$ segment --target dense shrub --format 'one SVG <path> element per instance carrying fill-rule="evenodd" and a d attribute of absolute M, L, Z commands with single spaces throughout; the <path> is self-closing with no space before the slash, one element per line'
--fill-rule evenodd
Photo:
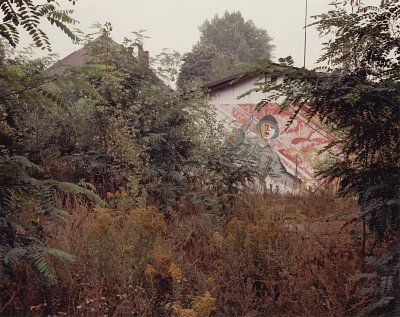
<path fill-rule="evenodd" d="M 249 194 L 241 194 L 236 197 L 228 215 L 220 216 L 206 212 L 204 208 L 189 203 L 171 211 L 168 219 L 155 207 L 145 205 L 125 211 L 97 207 L 92 209 L 81 201 L 70 202 L 71 220 L 61 226 L 46 226 L 53 246 L 75 254 L 76 260 L 74 264 L 57 263 L 58 283 L 56 288 L 48 286 L 31 274 L 28 267 L 21 267 L 19 276 L 27 278 L 31 281 L 22 288 L 11 282 L 4 283 L 0 302 L 5 312 L 20 314 L 60 314 L 89 316 L 110 315 L 162 316 L 291 316 L 296 315 L 325 316 L 350 315 L 360 310 L 368 299 L 357 297 L 356 292 L 358 285 L 352 277 L 362 269 L 361 229 L 356 224 L 340 229 L 346 219 L 350 219 L 356 207 L 353 200 L 338 200 L 329 195 L 290 196 Z M 341 219 L 331 219 L 334 210 Z"/>

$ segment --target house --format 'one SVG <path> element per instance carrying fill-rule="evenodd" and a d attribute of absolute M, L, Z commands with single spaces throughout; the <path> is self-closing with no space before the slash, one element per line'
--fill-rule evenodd
<path fill-rule="evenodd" d="M 289 109 L 282 111 L 278 103 L 268 103 L 260 111 L 256 110 L 257 104 L 268 96 L 261 92 L 254 92 L 239 99 L 237 98 L 253 88 L 260 77 L 250 72 L 243 72 L 210 83 L 205 86 L 211 104 L 214 108 L 218 120 L 224 124 L 226 130 L 234 134 L 235 143 L 245 143 L 257 153 L 257 163 L 262 177 L 254 185 L 260 190 L 275 190 L 290 191 L 294 189 L 320 186 L 314 175 L 316 169 L 325 159 L 319 152 L 335 138 L 316 118 L 308 119 L 304 111 L 300 111 L 290 126 L 285 128 L 293 114 L 293 110 Z M 64 75 L 68 70 L 70 66 L 80 66 L 87 63 L 87 48 L 83 47 L 52 66 L 50 70 L 53 74 Z M 142 47 L 138 47 L 137 58 L 133 56 L 132 51 L 128 51 L 134 60 L 148 67 L 148 52 L 143 51 Z M 100 36 L 95 40 L 101 45 L 119 45 L 108 37 Z M 168 88 L 150 69 L 148 73 L 153 80 L 154 84 Z M 282 77 L 275 78 L 271 76 L 267 77 L 262 80 L 283 81 Z"/>
<path fill-rule="evenodd" d="M 289 120 L 293 114 L 293 108 L 282 111 L 278 103 L 272 102 L 267 103 L 259 112 L 256 108 L 258 103 L 269 96 L 261 92 L 253 92 L 239 99 L 237 98 L 255 87 L 255 83 L 260 80 L 260 76 L 250 72 L 243 72 L 206 84 L 209 100 L 215 111 L 219 121 L 223 123 L 226 129 L 235 133 L 236 142 L 257 143 L 259 148 L 258 164 L 262 177 L 256 186 L 261 190 L 275 190 L 290 191 L 300 188 L 309 188 L 320 186 L 315 177 L 316 168 L 324 161 L 324 157 L 319 152 L 333 140 L 334 136 L 316 118 L 308 119 L 304 111 L 300 111 L 292 123 L 287 127 Z M 276 78 L 269 76 L 261 80 L 283 81 L 282 77 Z"/>
<path fill-rule="evenodd" d="M 77 67 L 94 62 L 89 58 L 88 47 L 85 45 L 54 64 L 49 68 L 50 74 L 63 76 L 69 74 L 71 67 Z M 168 88 L 166 84 L 152 71 L 150 70 L 149 61 L 150 59 L 149 52 L 144 50 L 142 45 L 137 44 L 133 45 L 126 49 L 127 54 L 137 63 L 141 65 L 143 73 L 146 77 L 147 82 L 157 86 Z M 122 46 L 106 35 L 101 35 L 91 42 L 99 46 L 101 49 L 109 47 L 117 48 Z M 137 57 L 134 56 L 134 46 L 137 46 Z"/>

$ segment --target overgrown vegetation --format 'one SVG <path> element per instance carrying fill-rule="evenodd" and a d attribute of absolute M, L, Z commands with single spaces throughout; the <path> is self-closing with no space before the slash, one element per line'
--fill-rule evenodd
<path fill-rule="evenodd" d="M 155 204 L 168 218 L 172 210 L 185 202 L 200 203 L 215 211 L 221 211 L 220 205 L 226 206 L 240 183 L 256 172 L 251 169 L 241 168 L 236 161 L 245 159 L 234 155 L 224 158 L 223 153 L 235 153 L 220 137 L 221 130 L 216 123 L 203 95 L 200 91 L 184 96 L 170 90 L 152 71 L 141 50 L 137 58 L 132 55 L 133 48 L 142 47 L 140 39 L 119 45 L 109 37 L 109 25 L 108 24 L 97 39 L 88 38 L 85 48 L 86 64 L 73 67 L 57 66 L 47 69 L 48 60 L 28 60 L 24 55 L 18 56 L 12 55 L 6 45 L 2 45 L 1 91 L 2 123 L 1 137 L 2 145 L 0 192 L 2 200 L 0 218 L 2 239 L 1 244 L 0 261 L 3 279 L 15 279 L 15 270 L 20 263 L 30 263 L 39 274 L 49 282 L 56 282 L 52 257 L 57 256 L 71 262 L 74 256 L 48 246 L 44 225 L 46 216 L 64 220 L 70 216 L 61 205 L 54 205 L 54 198 L 58 190 L 66 200 L 71 194 L 85 197 L 89 201 L 100 206 L 106 206 L 105 200 L 112 206 L 120 207 L 120 197 L 126 198 L 123 204 L 131 208 L 145 204 Z"/>
<path fill-rule="evenodd" d="M 246 192 L 246 186 L 257 174 L 248 153 L 231 142 L 227 142 L 200 88 L 185 94 L 173 91 L 156 76 L 143 48 L 142 37 L 117 44 L 110 38 L 110 25 L 106 24 L 97 38 L 88 37 L 84 43 L 85 64 L 68 67 L 57 64 L 49 69 L 50 59 L 33 60 L 25 55 L 15 55 L 6 43 L 1 44 L 0 67 L 0 315 L 165 316 L 338 316 L 368 313 L 374 315 L 399 312 L 399 260 L 398 253 L 399 210 L 398 51 L 398 29 L 393 28 L 400 12 L 398 1 L 383 1 L 380 7 L 360 7 L 351 15 L 339 7 L 321 16 L 317 24 L 324 33 L 336 29 L 336 37 L 330 42 L 322 59 L 331 62 L 331 67 L 312 71 L 292 68 L 290 58 L 282 60 L 280 71 L 288 78 L 280 85 L 263 83 L 258 88 L 287 98 L 283 106 L 307 107 L 310 116 L 318 115 L 322 121 L 337 130 L 338 138 L 329 150 L 334 154 L 333 163 L 322 173 L 331 178 L 340 180 L 340 193 L 347 198 L 336 198 L 330 193 L 304 193 L 298 196 Z M 24 10 L 38 9 L 29 1 L 2 4 L 3 13 L 10 9 L 7 4 L 17 6 L 16 17 L 8 16 L 6 33 L 0 33 L 12 46 L 18 42 L 18 31 L 12 24 L 30 25 Z M 54 12 L 56 3 L 49 2 L 41 17 L 58 17 L 65 25 L 54 24 L 70 35 L 67 25 L 75 21 Z M 260 54 L 269 57 L 271 46 L 266 34 L 247 22 L 248 30 L 266 38 Z M 204 36 L 224 21 L 217 17 L 203 25 Z M 166 70 L 164 77 L 177 74 L 161 64 L 157 71 Z M 36 45 L 41 46 L 46 40 L 32 33 Z M 242 21 L 240 14 L 226 14 L 225 18 Z M 164 62 L 171 64 L 175 58 L 164 55 Z M 39 33 L 39 20 L 36 16 L 33 27 Z M 271 71 L 268 64 L 261 72 Z"/>
<path fill-rule="evenodd" d="M 291 58 L 281 59 L 281 73 L 286 79 L 281 84 L 261 83 L 258 88 L 266 92 L 276 92 L 271 98 L 284 98 L 283 108 L 293 106 L 296 110 L 295 115 L 302 109 L 306 110 L 310 117 L 316 115 L 323 122 L 333 127 L 337 132 L 337 138 L 330 146 L 328 150 L 334 160 L 320 174 L 329 180 L 339 179 L 339 194 L 343 196 L 356 197 L 361 207 L 361 211 L 354 221 L 366 221 L 377 243 L 386 243 L 389 252 L 380 259 L 370 260 L 381 280 L 380 284 L 366 290 L 378 295 L 379 300 L 370 309 L 371 315 L 393 312 L 394 314 L 400 310 L 398 289 L 400 281 L 398 256 L 400 223 L 400 175 L 399 120 L 400 116 L 399 71 L 400 53 L 398 49 L 400 8 L 399 1 L 383 1 L 376 7 L 355 3 L 350 14 L 346 9 L 346 3 L 334 2 L 334 9 L 317 17 L 316 25 L 321 34 L 334 36 L 325 44 L 324 52 L 319 61 L 330 65 L 311 70 L 293 68 Z M 268 71 L 268 66 L 262 71 Z"/>
<path fill-rule="evenodd" d="M 221 216 L 209 212 L 201 206 L 189 203 L 175 209 L 168 218 L 158 208 L 148 205 L 125 208 L 92 208 L 78 199 L 67 202 L 66 208 L 71 214 L 70 220 L 62 225 L 52 223 L 45 226 L 47 234 L 52 237 L 50 244 L 75 255 L 76 259 L 72 264 L 59 264 L 56 269 L 59 279 L 57 288 L 49 286 L 36 278 L 27 266 L 19 265 L 16 284 L 3 284 L 2 302 L 3 312 L 28 313 L 35 315 L 73 315 L 96 316 L 102 315 L 169 316 L 291 316 L 295 315 L 328 316 L 354 315 L 370 297 L 359 297 L 354 275 L 362 269 L 362 232 L 359 225 L 352 225 L 340 231 L 341 226 L 353 216 L 347 210 L 356 210 L 355 201 L 335 199 L 332 195 L 286 196 L 276 195 L 242 194 L 237 197 L 228 214 Z M 339 221 L 332 217 L 332 210 L 343 216 Z M 128 196 L 118 198 L 121 204 Z M 20 283 L 27 278 L 31 283 Z"/>
<path fill-rule="evenodd" d="M 11 52 L 6 45 L 1 44 L 0 53 L 0 106 L 1 110 L 0 127 L 0 152 L 0 266 L 2 279 L 15 278 L 15 266 L 22 261 L 31 265 L 33 269 L 49 282 L 55 282 L 54 268 L 49 264 L 54 257 L 68 261 L 73 261 L 73 256 L 62 251 L 50 247 L 44 243 L 43 228 L 44 218 L 54 218 L 65 220 L 68 215 L 65 211 L 55 206 L 53 202 L 54 192 L 59 191 L 66 193 L 80 194 L 101 205 L 105 205 L 102 199 L 91 191 L 71 183 L 55 180 L 38 165 L 31 161 L 32 153 L 20 152 L 19 147 L 19 141 L 22 134 L 17 128 L 23 113 L 37 113 L 46 108 L 61 108 L 66 107 L 58 93 L 49 87 L 50 83 L 62 89 L 72 84 L 79 85 L 81 81 L 70 76 L 62 77 L 52 76 L 44 71 L 46 60 L 40 61 L 34 61 L 24 60 L 22 56 L 11 57 Z M 13 12 L 13 5 L 6 1 L 2 3 L 1 8 L 5 14 L 2 35 L 14 46 L 18 41 L 18 30 L 6 23 L 20 24 L 27 29 L 33 28 L 31 35 L 36 38 L 35 42 L 39 47 L 43 44 L 34 32 L 40 32 L 38 27 L 37 15 L 46 15 L 50 19 L 63 19 L 63 13 L 57 14 L 54 6 L 50 4 L 42 6 L 34 7 L 31 1 L 22 1 L 15 4 L 20 13 Z M 27 10 L 31 11 L 37 8 L 40 12 L 34 13 L 35 17 L 31 17 Z M 73 20 L 64 20 L 66 24 L 73 23 Z M 59 26 L 67 27 L 60 22 Z M 42 32 L 42 38 L 46 38 Z"/>

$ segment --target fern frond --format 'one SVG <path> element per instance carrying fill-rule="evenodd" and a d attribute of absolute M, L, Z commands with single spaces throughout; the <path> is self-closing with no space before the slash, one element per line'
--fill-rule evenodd
<path fill-rule="evenodd" d="M 3 262 L 4 260 L 4 264 L 10 267 L 16 263 L 21 259 L 25 257 L 28 253 L 27 249 L 23 248 L 12 248 L 12 249 L 8 251 L 4 257 Z"/>
<path fill-rule="evenodd" d="M 66 252 L 59 249 L 53 248 L 47 248 L 45 251 L 46 253 L 62 260 L 67 262 L 71 263 L 75 261 L 75 257 L 72 255 Z"/>
<path fill-rule="evenodd" d="M 41 213 L 47 214 L 47 211 L 53 207 L 54 203 L 54 193 L 52 188 L 47 186 L 42 186 L 41 191 L 42 194 L 41 205 L 43 212 Z"/>
<path fill-rule="evenodd" d="M 46 186 L 42 186 L 41 190 L 42 196 L 40 209 L 37 210 L 37 212 L 45 215 L 45 216 L 64 221 L 68 220 L 67 219 L 70 215 L 65 211 L 61 209 L 54 207 L 55 204 L 54 199 L 54 189 L 50 187 Z"/>
<path fill-rule="evenodd" d="M 30 254 L 30 257 L 32 268 L 39 272 L 41 276 L 42 276 L 50 283 L 54 283 L 56 280 L 56 275 L 55 270 L 54 270 L 46 257 L 46 255 L 45 248 L 37 247 L 35 247 L 30 250 L 32 250 L 32 254 Z"/>
<path fill-rule="evenodd" d="M 12 225 L 16 225 L 21 227 L 22 228 L 26 230 L 32 230 L 33 228 L 34 227 L 30 224 L 26 222 L 11 215 L 7 217 L 7 222 Z"/>
<path fill-rule="evenodd" d="M 17 162 L 22 168 L 27 169 L 31 168 L 41 172 L 43 171 L 39 166 L 31 162 L 28 158 L 24 156 L 20 156 L 16 155 L 16 156 L 11 157 L 11 161 Z"/>
<path fill-rule="evenodd" d="M 32 267 L 39 272 L 41 276 L 42 276 L 50 283 L 56 283 L 56 273 L 50 260 L 48 256 L 52 256 L 64 261 L 71 263 L 75 261 L 75 257 L 61 250 L 55 248 L 39 247 L 31 247 L 29 251 L 29 255 L 31 262 Z"/>
<path fill-rule="evenodd" d="M 81 194 L 85 196 L 86 198 L 102 207 L 106 207 L 107 204 L 96 194 L 92 191 L 75 184 L 67 182 L 63 182 L 52 180 L 48 180 L 50 181 L 46 181 L 47 183 L 55 186 L 59 189 L 64 191 L 68 193 L 77 194 Z"/>
<path fill-rule="evenodd" d="M 57 219 L 62 221 L 66 221 L 71 215 L 65 211 L 61 209 L 52 207 L 48 211 L 47 209 L 46 215 L 54 219 Z"/>
<path fill-rule="evenodd" d="M 371 306 L 368 312 L 368 316 L 377 316 L 379 312 L 386 309 L 395 299 L 394 297 L 387 296 L 382 298 Z"/>

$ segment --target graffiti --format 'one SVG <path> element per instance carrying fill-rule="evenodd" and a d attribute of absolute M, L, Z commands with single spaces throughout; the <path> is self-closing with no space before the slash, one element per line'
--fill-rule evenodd
<path fill-rule="evenodd" d="M 264 106 L 260 111 L 256 111 L 256 104 L 247 104 L 223 104 L 215 105 L 216 112 L 224 116 L 226 122 L 230 122 L 229 127 L 237 126 L 236 142 L 245 140 L 252 145 L 259 144 L 259 160 L 258 165 L 263 179 L 260 178 L 257 186 L 263 190 L 279 185 L 288 188 L 294 188 L 301 183 L 303 187 L 308 187 L 316 184 L 314 174 L 315 167 L 323 161 L 323 157 L 318 153 L 334 138 L 321 125 L 316 119 L 309 120 L 304 113 L 300 112 L 290 125 L 288 123 L 293 113 L 290 109 L 283 111 L 277 103 L 270 103 Z"/>

